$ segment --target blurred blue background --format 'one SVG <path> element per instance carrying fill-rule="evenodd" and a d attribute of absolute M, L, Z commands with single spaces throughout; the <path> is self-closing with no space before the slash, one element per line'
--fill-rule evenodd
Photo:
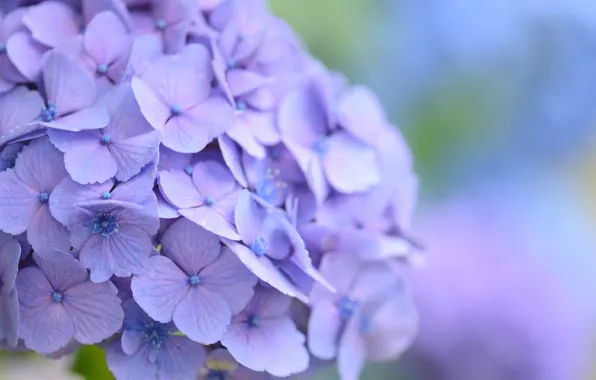
<path fill-rule="evenodd" d="M 371 366 L 364 373 L 366 379 L 451 380 L 596 380 L 596 333 L 596 2 L 588 0 L 270 0 L 272 8 L 298 30 L 310 50 L 332 69 L 345 72 L 355 83 L 365 83 L 379 93 L 391 119 L 406 137 L 414 153 L 422 190 L 417 220 L 412 233 L 425 243 L 425 263 L 412 274 L 413 293 L 420 306 L 421 334 L 413 349 L 398 362 Z M 91 379 L 108 379 L 97 349 L 85 348 L 76 359 L 75 369 Z M 71 363 L 50 366 L 40 363 L 43 373 L 65 371 Z M 336 379 L 333 368 L 317 378 Z M 10 359 L 5 365 L 20 366 L 19 361 Z"/>
<path fill-rule="evenodd" d="M 573 380 L 596 379 L 593 362 L 596 325 L 596 129 L 596 2 L 580 0 L 378 0 L 271 0 L 273 8 L 296 28 L 312 52 L 330 67 L 347 73 L 354 82 L 367 84 L 379 93 L 392 121 L 402 130 L 414 153 L 422 191 L 414 232 L 426 244 L 426 263 L 413 274 L 413 292 L 421 311 L 421 334 L 413 349 L 397 363 L 371 366 L 364 376 L 369 379 L 449 380 Z M 319 378 L 334 379 L 338 377 L 331 369 Z"/>

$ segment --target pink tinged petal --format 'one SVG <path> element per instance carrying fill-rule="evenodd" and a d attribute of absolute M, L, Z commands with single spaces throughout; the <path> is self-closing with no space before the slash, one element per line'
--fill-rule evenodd
<path fill-rule="evenodd" d="M 248 190 L 243 190 L 239 198 L 234 212 L 235 224 L 243 240 L 247 245 L 251 245 L 259 236 L 262 229 L 262 223 L 266 213 L 264 209 L 254 200 L 251 194 Z"/>
<path fill-rule="evenodd" d="M 211 80 L 210 72 L 206 74 L 197 68 L 190 59 L 180 56 L 166 56 L 151 65 L 143 74 L 141 79 L 164 103 L 168 108 L 172 106 L 177 106 L 183 111 L 187 110 L 205 100 L 211 92 L 210 84 Z M 193 86 L 189 86 L 188 83 L 193 83 Z"/>
<path fill-rule="evenodd" d="M 51 51 L 46 55 L 43 67 L 43 72 L 45 88 L 47 95 L 47 102 L 56 105 L 58 115 L 64 115 L 91 106 L 95 100 L 96 96 L 96 89 L 94 80 L 87 70 L 64 54 L 55 51 Z M 88 128 L 78 127 L 81 129 L 90 129 Z"/>
<path fill-rule="evenodd" d="M 77 17 L 71 9 L 66 4 L 54 1 L 49 1 L 38 5 L 30 7 L 27 12 L 23 17 L 23 22 L 31 32 L 33 36 L 36 40 L 49 47 L 56 47 L 66 38 L 79 34 L 79 29 Z"/>
<path fill-rule="evenodd" d="M 181 170 L 172 170 L 168 171 L 163 171 L 159 174 L 158 181 L 161 192 L 166 200 L 179 209 L 187 209 L 199 206 L 203 203 L 203 199 L 193 183 L 191 177 Z"/>
<path fill-rule="evenodd" d="M 258 256 L 247 247 L 240 243 L 224 239 L 224 243 L 229 247 L 248 268 L 249 270 L 262 280 L 278 290 L 284 294 L 298 299 L 305 303 L 308 303 L 308 298 L 286 277 L 278 269 L 267 256 Z"/>
<path fill-rule="evenodd" d="M 248 187 L 248 182 L 242 165 L 241 156 L 240 152 L 235 143 L 229 138 L 225 135 L 218 136 L 218 144 L 221 150 L 222 155 L 226 164 L 234 177 L 239 184 L 243 187 Z"/>
<path fill-rule="evenodd" d="M 48 138 L 41 138 L 35 140 L 25 147 L 20 154 L 14 169 L 19 179 L 34 190 L 51 192 L 66 174 L 63 162 L 63 156 L 50 142 Z"/>
<path fill-rule="evenodd" d="M 79 342 L 83 344 L 95 344 L 100 342 L 118 332 L 122 325 L 124 314 L 120 300 L 117 296 L 117 288 L 110 282 L 106 282 L 99 284 L 90 282 L 86 282 L 65 291 L 63 303 L 64 307 L 73 320 L 75 331 L 74 338 Z"/>
<path fill-rule="evenodd" d="M 170 109 L 156 94 L 151 88 L 139 79 L 135 77 L 132 80 L 132 86 L 136 99 L 145 118 L 152 127 L 159 131 L 163 130 L 170 115 Z"/>
<path fill-rule="evenodd" d="M 234 119 L 232 110 L 226 100 L 218 96 L 214 96 L 201 103 L 187 110 L 183 111 L 180 115 L 173 117 L 166 123 L 163 133 L 163 144 L 167 147 L 175 151 L 183 153 L 193 153 L 201 151 L 208 143 L 223 133 L 233 125 Z"/>
<path fill-rule="evenodd" d="M 0 173 L 0 229 L 5 232 L 14 235 L 22 233 L 27 229 L 31 218 L 37 211 L 41 204 L 39 200 L 39 193 L 23 183 L 17 176 L 14 170 L 8 170 Z"/>
<path fill-rule="evenodd" d="M 104 11 L 96 15 L 87 26 L 84 36 L 84 43 L 88 54 L 93 57 L 97 64 L 101 64 L 110 65 L 127 53 L 131 46 L 131 41 L 129 37 L 125 26 L 119 18 L 113 13 L 108 11 Z"/>
<path fill-rule="evenodd" d="M 372 329 L 369 333 L 363 335 L 367 349 L 367 357 L 369 360 L 380 361 L 392 360 L 398 357 L 411 345 L 415 338 L 418 327 L 418 316 L 415 308 L 408 294 L 391 294 L 386 300 L 375 312 L 371 319 Z"/>
<path fill-rule="evenodd" d="M 253 134 L 260 143 L 267 145 L 275 145 L 281 141 L 281 137 L 276 127 L 273 113 L 264 113 L 248 111 L 244 114 L 246 122 L 250 127 Z"/>
<path fill-rule="evenodd" d="M 48 134 L 52 143 L 60 150 L 65 153 L 64 158 L 66 169 L 73 180 L 82 184 L 97 183 L 102 183 L 110 179 L 116 174 L 118 167 L 107 146 L 101 143 L 101 134 L 97 131 L 68 132 L 68 131 L 49 130 Z"/>
<path fill-rule="evenodd" d="M 6 44 L 7 54 L 11 61 L 22 75 L 31 81 L 35 81 L 39 77 L 42 68 L 41 64 L 43 55 L 46 50 L 47 49 L 32 39 L 29 33 L 25 32 L 17 32 L 9 38 Z"/>
<path fill-rule="evenodd" d="M 127 3 L 123 0 L 82 0 L 83 13 L 85 24 L 89 24 L 96 15 L 104 11 L 111 11 L 118 17 L 121 23 L 128 29 L 132 29 L 132 21 L 128 12 Z"/>
<path fill-rule="evenodd" d="M 328 252 L 322 259 L 319 269 L 322 275 L 336 290 L 339 295 L 347 295 L 362 269 L 363 264 L 359 258 L 344 251 L 339 252 Z M 320 285 L 315 285 L 310 295 L 311 302 L 316 305 L 317 302 L 334 297 L 334 295 L 327 289 Z"/>
<path fill-rule="evenodd" d="M 59 118 L 54 121 L 47 123 L 40 122 L 39 124 L 56 129 L 75 132 L 77 131 L 99 129 L 105 127 L 109 122 L 109 115 L 103 106 L 92 106 Z"/>
<path fill-rule="evenodd" d="M 37 91 L 29 91 L 25 86 L 20 86 L 10 92 L 0 97 L 0 143 L 10 138 L 8 137 L 17 133 L 16 128 L 32 121 L 39 115 L 43 104 L 43 100 Z"/>
<path fill-rule="evenodd" d="M 216 201 L 223 198 L 234 190 L 236 189 L 236 183 L 228 168 L 216 161 L 209 160 L 199 162 L 194 166 L 192 174 L 193 183 L 203 198 L 210 197 Z"/>
<path fill-rule="evenodd" d="M 283 377 L 302 372 L 308 368 L 309 356 L 304 344 L 304 337 L 298 330 L 289 317 L 275 319 L 262 320 L 260 327 L 246 328 L 246 321 L 232 324 L 222 338 L 222 343 L 239 363 L 255 371 L 266 371 L 275 376 Z"/>
<path fill-rule="evenodd" d="M 257 72 L 239 69 L 229 70 L 227 74 L 227 81 L 232 91 L 232 95 L 235 97 L 246 94 L 262 86 L 273 83 L 272 78 L 261 75 Z"/>
<path fill-rule="evenodd" d="M 73 338 L 75 331 L 73 322 L 61 303 L 51 301 L 51 295 L 54 290 L 41 270 L 30 266 L 20 271 L 17 280 L 17 288 L 19 293 L 20 311 L 20 335 L 28 348 L 43 354 L 48 354 L 56 351 L 63 347 Z"/>
<path fill-rule="evenodd" d="M 240 240 L 240 236 L 231 222 L 224 216 L 214 208 L 209 206 L 204 206 L 188 209 L 179 209 L 180 214 L 184 216 L 205 229 L 215 234 L 228 239 L 235 240 Z"/>
<path fill-rule="evenodd" d="M 385 127 L 387 123 L 384 111 L 379 99 L 369 88 L 362 86 L 354 86 L 343 93 L 338 102 L 338 107 L 339 121 L 342 126 L 355 137 L 367 143 L 372 144 Z"/>
<path fill-rule="evenodd" d="M 342 322 L 338 309 L 331 300 L 323 299 L 312 307 L 308 327 L 308 346 L 310 351 L 315 357 L 326 360 L 330 360 L 336 357 L 340 331 Z"/>
<path fill-rule="evenodd" d="M 366 360 L 366 346 L 364 341 L 359 334 L 359 315 L 357 314 L 350 319 L 340 340 L 338 355 L 338 368 L 341 378 L 345 380 L 358 380 Z"/>
<path fill-rule="evenodd" d="M 377 184 L 380 180 L 380 174 L 374 151 L 370 148 L 344 132 L 338 132 L 329 138 L 328 145 L 328 149 L 323 159 L 323 163 L 329 183 L 337 190 L 344 193 L 351 193 L 365 191 Z"/>
<path fill-rule="evenodd" d="M 325 175 L 324 165 L 318 157 L 314 157 L 310 161 L 307 169 L 305 173 L 305 176 L 308 184 L 315 197 L 316 201 L 320 204 L 324 202 L 328 195 L 330 191 L 328 180 Z M 352 174 L 359 173 L 355 171 L 351 171 Z"/>
<path fill-rule="evenodd" d="M 325 113 L 321 105 L 317 101 L 317 97 L 313 95 L 313 91 L 309 91 L 309 87 L 305 87 L 292 92 L 285 97 L 280 106 L 278 113 L 278 124 L 284 141 L 290 141 L 309 148 L 313 146 L 327 131 L 327 122 Z"/>
<path fill-rule="evenodd" d="M 147 263 L 143 272 L 139 275 L 133 278 L 131 286 L 135 300 L 151 318 L 163 323 L 171 322 L 174 311 L 176 306 L 182 300 L 189 290 L 189 278 L 173 261 L 166 257 L 158 256 L 154 256 Z"/>
<path fill-rule="evenodd" d="M 262 159 L 266 157 L 266 149 L 260 144 L 252 133 L 251 126 L 245 119 L 243 114 L 236 115 L 236 121 L 233 127 L 227 130 L 227 135 L 236 142 L 250 155 Z"/>
<path fill-rule="evenodd" d="M 161 241 L 164 254 L 171 259 L 189 276 L 197 274 L 207 266 L 213 263 L 219 256 L 221 249 L 219 238 L 215 235 L 192 222 L 182 217 L 169 227 L 163 235 Z"/>
<path fill-rule="evenodd" d="M 0 293 L 0 342 L 5 340 L 9 347 L 16 347 L 18 342 L 19 318 L 19 308 L 17 290 L 15 288 L 8 294 Z"/>
<path fill-rule="evenodd" d="M 257 279 L 246 267 L 228 247 L 224 247 L 221 252 L 220 256 L 212 263 L 205 268 L 200 272 L 201 282 L 201 286 L 212 292 L 217 294 L 225 300 L 234 314 L 239 313 L 247 304 L 254 294 L 253 287 L 256 285 Z"/>
<path fill-rule="evenodd" d="M 186 115 L 180 115 L 170 119 L 163 129 L 162 141 L 165 146 L 175 151 L 183 153 L 196 153 L 203 149 L 211 140 L 208 130 L 201 128 L 190 118 Z"/>
<path fill-rule="evenodd" d="M 222 297 L 218 293 L 214 293 L 200 285 L 190 288 L 183 300 L 178 304 L 174 313 L 174 321 L 178 329 L 194 341 L 204 344 L 212 344 L 220 340 L 230 322 L 232 315 L 230 307 Z"/>
<path fill-rule="evenodd" d="M 63 225 L 52 217 L 48 205 L 42 205 L 37 211 L 30 220 L 27 232 L 27 238 L 32 247 L 36 252 L 45 251 L 51 251 L 56 250 L 64 252 L 68 252 L 71 247 L 69 239 L 69 232 Z"/>

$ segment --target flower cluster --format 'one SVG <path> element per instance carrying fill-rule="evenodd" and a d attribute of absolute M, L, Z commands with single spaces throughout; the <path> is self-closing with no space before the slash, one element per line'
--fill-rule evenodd
<path fill-rule="evenodd" d="M 284 377 L 314 369 L 314 363 L 337 359 L 343 380 L 357 379 L 365 361 L 397 358 L 410 344 L 418 323 L 400 270 L 408 264 L 412 245 L 406 234 L 417 191 L 410 154 L 398 131 L 389 124 L 375 95 L 365 87 L 353 86 L 309 56 L 288 25 L 271 14 L 263 0 L 55 0 L 3 2 L 5 13 L 0 13 L 0 292 L 0 345 L 10 348 L 20 347 L 55 356 L 74 351 L 78 345 L 99 344 L 106 349 L 108 366 L 118 379 L 236 379 Z"/>

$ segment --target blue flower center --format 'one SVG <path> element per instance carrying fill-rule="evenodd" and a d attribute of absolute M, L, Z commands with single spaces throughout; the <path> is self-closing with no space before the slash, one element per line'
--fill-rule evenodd
<path fill-rule="evenodd" d="M 161 18 L 155 21 L 155 28 L 160 31 L 162 31 L 166 29 L 167 25 L 167 23 L 165 19 Z"/>
<path fill-rule="evenodd" d="M 100 234 L 107 238 L 113 234 L 119 231 L 119 226 L 117 220 L 117 216 L 109 213 L 98 213 L 96 217 L 92 219 L 91 224 L 92 222 L 93 232 L 95 234 Z"/>
<path fill-rule="evenodd" d="M 187 166 L 183 169 L 186 174 L 190 176 L 192 176 L 193 172 L 193 167 L 189 165 L 190 166 Z"/>
<path fill-rule="evenodd" d="M 236 109 L 239 111 L 245 111 L 247 109 L 247 105 L 245 101 L 239 100 L 237 101 L 236 102 Z"/>
<path fill-rule="evenodd" d="M 50 122 L 52 121 L 56 118 L 57 114 L 57 110 L 55 105 L 51 103 L 46 104 L 48 105 L 43 105 L 42 108 L 40 115 L 38 116 L 38 120 L 45 122 Z"/>
<path fill-rule="evenodd" d="M 60 293 L 56 291 L 55 291 L 51 294 L 51 298 L 53 302 L 57 303 L 62 301 L 63 299 L 63 295 Z"/>
<path fill-rule="evenodd" d="M 252 328 L 260 326 L 261 322 L 260 318 L 257 316 L 250 316 L 247 321 L 248 326 Z"/>
<path fill-rule="evenodd" d="M 215 203 L 215 201 L 213 197 L 209 196 L 206 196 L 204 200 L 205 205 L 210 206 L 214 205 Z"/>
<path fill-rule="evenodd" d="M 2 54 L 6 52 L 6 45 L 2 43 L 0 43 L 0 54 Z"/>
<path fill-rule="evenodd" d="M 327 153 L 329 146 L 329 138 L 326 136 L 324 136 L 320 138 L 313 144 L 312 148 L 314 152 L 321 156 L 325 155 Z"/>
<path fill-rule="evenodd" d="M 108 191 L 103 191 L 101 195 L 102 199 L 107 200 L 111 199 L 112 196 L 110 192 Z"/>
<path fill-rule="evenodd" d="M 106 64 L 102 63 L 103 64 L 98 64 L 96 71 L 98 75 L 102 76 L 106 75 L 108 71 L 108 67 Z"/>
<path fill-rule="evenodd" d="M 44 191 L 39 194 L 39 201 L 42 203 L 48 203 L 50 194 L 49 193 Z"/>
<path fill-rule="evenodd" d="M 196 286 L 200 284 L 201 282 L 201 280 L 199 276 L 198 275 L 194 275 L 189 277 L 189 282 L 191 286 Z"/>
<path fill-rule="evenodd" d="M 104 145 L 109 145 L 112 141 L 111 135 L 107 134 L 104 134 L 101 138 L 101 144 Z"/>
<path fill-rule="evenodd" d="M 175 104 L 170 106 L 170 113 L 171 117 L 175 117 L 180 115 L 182 112 L 182 107 L 179 105 Z"/>
<path fill-rule="evenodd" d="M 155 348 L 160 348 L 163 344 L 164 341 L 168 338 L 169 334 L 166 329 L 164 324 L 158 322 L 154 322 L 145 326 L 144 335 L 144 340 L 150 344 Z"/>
<path fill-rule="evenodd" d="M 265 255 L 268 249 L 269 245 L 267 241 L 263 238 L 259 237 L 255 239 L 251 245 L 251 249 L 255 255 L 260 256 L 261 256 Z"/>
<path fill-rule="evenodd" d="M 338 305 L 340 313 L 340 316 L 344 321 L 349 319 L 353 314 L 359 304 L 359 302 L 350 298 L 346 296 L 344 296 L 339 300 Z"/>
<path fill-rule="evenodd" d="M 223 370 L 220 370 L 210 369 L 207 374 L 206 376 L 206 380 L 227 380 L 228 378 L 228 372 Z"/>

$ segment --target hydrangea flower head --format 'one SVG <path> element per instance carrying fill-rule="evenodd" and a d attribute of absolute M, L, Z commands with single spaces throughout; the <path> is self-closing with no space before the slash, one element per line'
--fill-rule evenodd
<path fill-rule="evenodd" d="M 416 199 L 417 184 L 409 151 L 397 129 L 389 124 L 376 96 L 364 86 L 351 87 L 343 77 L 331 72 L 309 55 L 289 26 L 270 12 L 264 0 L 49 0 L 16 2 L 0 18 L 0 346 L 14 348 L 18 341 L 26 349 L 54 357 L 82 345 L 97 344 L 106 350 L 107 365 L 118 380 L 218 379 L 265 380 L 316 372 L 325 361 L 337 359 L 343 380 L 356 379 L 366 360 L 390 360 L 401 356 L 416 330 L 416 319 L 400 269 L 408 265 L 412 248 L 409 222 Z"/>

